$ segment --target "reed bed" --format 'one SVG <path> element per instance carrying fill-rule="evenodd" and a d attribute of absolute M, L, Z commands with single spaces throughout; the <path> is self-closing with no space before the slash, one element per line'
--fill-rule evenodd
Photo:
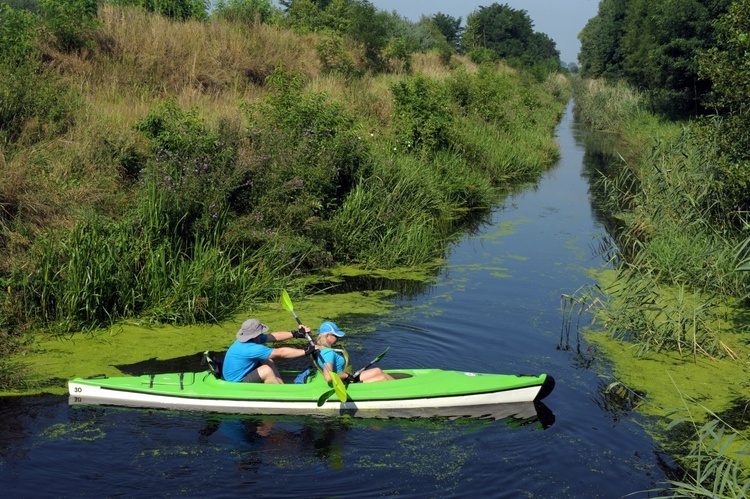
<path fill-rule="evenodd" d="M 608 322 L 613 334 L 637 343 L 639 353 L 667 348 L 705 356 L 734 356 L 732 349 L 722 342 L 722 329 L 729 326 L 718 317 L 728 304 L 744 295 L 747 284 L 747 277 L 737 272 L 736 236 L 715 219 L 716 199 L 711 180 L 712 151 L 702 143 L 694 128 L 688 125 L 663 122 L 645 112 L 641 97 L 621 84 L 607 85 L 602 82 L 579 82 L 576 86 L 576 104 L 580 116 L 595 126 L 623 135 L 620 159 L 611 163 L 591 185 L 606 212 L 613 214 L 616 240 L 621 253 L 617 282 L 607 290 L 617 296 L 609 302 Z"/>
<path fill-rule="evenodd" d="M 578 118 L 595 130 L 613 133 L 620 131 L 625 124 L 634 120 L 647 110 L 644 97 L 630 86 L 622 82 L 608 83 L 603 80 L 579 79 L 573 87 L 576 104 L 575 113 Z"/>

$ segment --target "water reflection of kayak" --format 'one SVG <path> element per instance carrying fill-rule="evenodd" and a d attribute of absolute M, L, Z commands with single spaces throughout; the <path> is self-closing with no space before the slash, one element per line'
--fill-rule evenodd
<path fill-rule="evenodd" d="M 370 417 L 493 416 L 493 412 L 503 413 L 516 410 L 535 410 L 534 403 L 544 399 L 553 389 L 556 381 L 549 375 L 520 375 L 479 373 L 432 369 L 396 369 L 384 371 L 395 377 L 393 381 L 374 383 L 359 383 L 348 385 L 346 392 L 347 400 L 343 403 L 333 395 L 320 405 L 321 395 L 332 390 L 321 374 L 310 376 L 304 384 L 292 383 L 298 372 L 287 371 L 282 373 L 287 383 L 279 385 L 229 382 L 218 379 L 209 371 L 133 376 L 76 378 L 68 382 L 71 404 L 108 405 L 253 414 L 345 414 Z"/>

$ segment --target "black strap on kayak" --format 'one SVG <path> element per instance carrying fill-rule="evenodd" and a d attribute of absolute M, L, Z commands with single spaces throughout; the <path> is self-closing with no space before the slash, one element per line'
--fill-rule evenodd
<path fill-rule="evenodd" d="M 153 388 L 155 378 L 155 374 L 151 374 L 150 377 L 150 388 Z"/>
<path fill-rule="evenodd" d="M 184 386 L 183 382 L 184 378 L 184 373 L 180 372 L 182 373 L 179 373 L 180 387 L 181 390 L 184 390 Z"/>
<path fill-rule="evenodd" d="M 222 372 L 222 364 L 220 360 L 213 354 L 209 351 L 205 351 L 200 365 L 207 366 L 210 371 L 216 379 L 223 379 Z"/>

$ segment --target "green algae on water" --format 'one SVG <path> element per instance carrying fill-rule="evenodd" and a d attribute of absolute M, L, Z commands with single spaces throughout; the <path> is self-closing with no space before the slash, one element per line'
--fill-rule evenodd
<path fill-rule="evenodd" d="M 86 377 L 94 375 L 120 376 L 124 373 L 117 367 L 152 360 L 166 360 L 196 355 L 195 370 L 203 370 L 198 361 L 200 353 L 207 350 L 222 351 L 234 342 L 236 331 L 247 317 L 256 317 L 269 326 L 272 331 L 288 331 L 297 327 L 294 317 L 277 303 L 271 303 L 236 316 L 234 320 L 214 325 L 192 325 L 184 326 L 164 325 L 156 326 L 134 321 L 126 321 L 105 329 L 64 337 L 55 337 L 39 333 L 36 337 L 34 347 L 18 361 L 23 364 L 27 379 L 23 386 L 0 392 L 0 396 L 45 393 L 60 394 L 67 393 L 67 381 L 76 377 Z M 388 299 L 393 292 L 386 291 L 356 292 L 326 295 L 321 294 L 294 298 L 294 309 L 305 324 L 313 328 L 325 320 L 334 320 L 352 314 L 380 315 L 385 313 L 392 307 Z"/>

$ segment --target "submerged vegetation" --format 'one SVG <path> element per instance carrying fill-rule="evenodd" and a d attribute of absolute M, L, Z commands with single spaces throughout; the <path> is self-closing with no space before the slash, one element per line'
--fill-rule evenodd
<path fill-rule="evenodd" d="M 56 334 L 96 328 L 128 318 L 175 324 L 222 321 L 238 311 L 276 298 L 281 287 L 300 287 L 301 277 L 343 264 L 372 269 L 427 265 L 442 257 L 446 244 L 513 185 L 535 179 L 558 158 L 552 135 L 570 93 L 568 78 L 540 67 L 531 72 L 518 60 L 513 68 L 496 58 L 479 64 L 455 51 L 456 35 L 447 25 L 427 20 L 413 24 L 359 1 L 333 2 L 326 10 L 310 2 L 294 2 L 283 12 L 264 0 L 220 2 L 209 16 L 201 1 L 162 2 L 74 0 L 8 2 L 0 6 L 0 206 L 0 330 L 3 355 L 22 349 L 28 332 L 47 329 Z M 2 361 L 0 384 L 11 389 L 18 369 Z"/>

